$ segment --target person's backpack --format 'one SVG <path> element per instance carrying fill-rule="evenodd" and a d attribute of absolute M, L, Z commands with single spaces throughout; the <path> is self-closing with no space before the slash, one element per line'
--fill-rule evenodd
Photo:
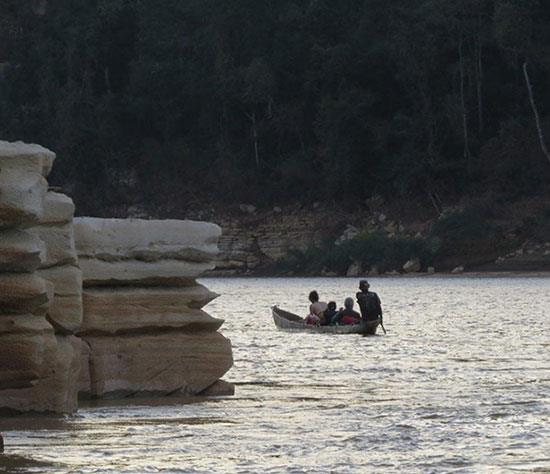
<path fill-rule="evenodd" d="M 376 319 L 380 315 L 381 311 L 380 302 L 378 296 L 374 293 L 370 292 L 366 293 L 359 292 L 357 295 L 358 302 L 361 310 L 362 318 L 367 320 Z"/>

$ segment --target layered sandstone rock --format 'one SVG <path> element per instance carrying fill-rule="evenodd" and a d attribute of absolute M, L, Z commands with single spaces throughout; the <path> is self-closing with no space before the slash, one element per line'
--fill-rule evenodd
<path fill-rule="evenodd" d="M 165 333 L 152 331 L 150 334 L 109 337 L 85 337 L 91 351 L 90 362 L 90 394 L 95 397 L 114 398 L 142 395 L 169 395 L 177 392 L 184 395 L 195 395 L 212 385 L 228 371 L 232 365 L 230 341 L 217 332 L 206 332 L 202 334 L 171 331 Z"/>
<path fill-rule="evenodd" d="M 4 399 L 5 389 L 30 387 L 45 374 L 49 350 L 54 344 L 53 330 L 45 319 L 52 290 L 48 284 L 34 273 L 44 259 L 44 244 L 37 238 L 24 229 L 39 220 L 42 215 L 47 183 L 44 177 L 52 159 L 47 150 L 29 145 L 0 142 L 0 409 L 7 406 Z"/>
<path fill-rule="evenodd" d="M 28 230 L 46 243 L 45 257 L 37 273 L 53 285 L 53 296 L 48 313 L 48 319 L 58 334 L 72 335 L 79 330 L 82 322 L 82 273 L 79 267 L 75 245 L 73 224 L 74 204 L 70 198 L 60 193 L 49 191 L 45 197 L 43 214 L 38 225 Z"/>
<path fill-rule="evenodd" d="M 37 381 L 45 376 L 55 351 L 55 340 L 52 328 L 43 317 L 32 315 L 1 315 L 0 316 L 0 408 L 14 408 L 6 402 L 6 392 L 2 389 L 11 388 L 17 388 L 32 387 Z"/>
<path fill-rule="evenodd" d="M 68 196 L 49 190 L 46 179 L 56 155 L 40 146 L 15 143 L 0 142 L 0 412 L 45 412 L 70 413 L 76 410 L 79 388 L 84 396 L 101 397 L 179 393 L 189 395 L 209 392 L 219 394 L 225 385 L 218 380 L 232 365 L 231 343 L 217 332 L 223 321 L 211 317 L 201 309 L 216 296 L 194 280 L 206 270 L 212 269 L 221 230 L 217 225 L 187 221 L 162 221 L 77 219 L 77 233 L 84 278 L 78 262 L 73 226 L 74 204 Z M 83 321 L 83 299 L 86 310 Z"/>
<path fill-rule="evenodd" d="M 0 142 L 0 411 L 72 413 L 76 408 L 77 398 L 76 393 L 81 349 L 79 339 L 54 334 L 59 330 L 47 321 L 54 321 L 58 313 L 62 326 L 77 330 L 81 319 L 81 281 L 75 273 L 79 269 L 65 271 L 59 266 L 77 265 L 71 223 L 74 207 L 68 197 L 48 192 L 46 177 L 50 171 L 55 157 L 53 153 L 37 145 Z M 57 297 L 72 298 L 76 295 L 80 300 L 80 314 L 73 301 L 69 304 Z M 64 323 L 70 318 L 70 324 Z"/>
<path fill-rule="evenodd" d="M 217 382 L 232 365 L 232 354 L 230 342 L 217 332 L 223 321 L 211 317 L 201 309 L 216 296 L 194 280 L 206 270 L 212 269 L 221 230 L 217 225 L 188 221 L 162 221 L 80 218 L 75 220 L 76 245 L 83 274 L 83 293 L 84 315 L 82 327 L 79 334 L 87 346 L 82 348 L 83 368 L 80 379 L 82 396 L 98 398 L 158 394 L 163 395 L 177 393 L 195 395 Z"/>
<path fill-rule="evenodd" d="M 222 325 L 223 321 L 212 317 L 199 309 L 217 296 L 199 284 L 191 287 L 155 288 L 126 287 L 113 289 L 101 287 L 93 288 L 87 288 L 84 294 L 84 304 L 86 311 L 81 332 L 87 334 L 101 334 L 112 335 L 136 332 L 143 332 L 156 329 L 181 329 L 187 331 L 215 331 Z"/>
<path fill-rule="evenodd" d="M 14 390 L 6 390 L 0 391 L 0 400 L 3 407 L 15 412 L 39 412 L 72 413 L 76 411 L 78 401 L 77 394 L 80 369 L 80 359 L 81 343 L 79 339 L 73 336 L 52 336 L 43 347 L 44 359 L 47 363 L 40 377 L 31 387 Z"/>
<path fill-rule="evenodd" d="M 55 155 L 48 150 L 37 145 L 30 145 L 19 142 L 15 143 L 0 141 L 0 188 L 1 192 L 0 205 L 0 229 L 9 228 L 14 228 L 38 222 L 42 215 L 44 200 L 47 189 L 47 182 L 45 178 L 51 169 Z"/>
<path fill-rule="evenodd" d="M 31 233 L 20 230 L 12 230 L 1 231 L 0 248 L 0 272 L 27 272 L 32 273 L 40 266 L 45 257 L 45 244 L 37 237 Z"/>

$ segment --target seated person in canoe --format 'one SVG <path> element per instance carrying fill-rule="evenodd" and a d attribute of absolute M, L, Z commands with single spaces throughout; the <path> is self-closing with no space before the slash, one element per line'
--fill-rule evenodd
<path fill-rule="evenodd" d="M 354 303 L 353 298 L 349 297 L 344 300 L 344 307 L 331 319 L 331 324 L 346 325 L 353 325 L 361 323 L 361 316 L 358 312 L 353 309 Z"/>
<path fill-rule="evenodd" d="M 328 301 L 327 309 L 322 313 L 321 324 L 322 325 L 324 326 L 329 325 L 332 323 L 332 319 L 338 312 L 336 302 L 332 301 Z"/>
<path fill-rule="evenodd" d="M 309 300 L 311 303 L 309 309 L 309 315 L 305 319 L 305 324 L 311 324 L 320 325 L 323 313 L 328 307 L 327 303 L 319 301 L 319 296 L 316 290 L 312 290 L 309 295 Z"/>

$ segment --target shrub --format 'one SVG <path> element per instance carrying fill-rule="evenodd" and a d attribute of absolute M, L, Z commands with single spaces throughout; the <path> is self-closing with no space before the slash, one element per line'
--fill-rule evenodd
<path fill-rule="evenodd" d="M 430 230 L 429 239 L 433 245 L 432 249 L 436 256 L 457 255 L 457 254 L 470 253 L 473 249 L 486 247 L 497 240 L 501 233 L 501 229 L 497 226 L 489 222 L 487 218 L 487 208 L 480 206 L 473 206 L 452 212 L 438 219 L 432 226 Z"/>
<path fill-rule="evenodd" d="M 385 234 L 380 232 L 379 233 L 363 234 L 341 244 L 327 243 L 320 247 L 310 247 L 304 251 L 296 250 L 291 250 L 285 258 L 277 262 L 276 266 L 282 271 L 292 271 L 298 273 L 317 273 L 325 269 L 341 274 L 345 274 L 351 263 L 357 261 L 365 268 L 376 266 L 382 271 L 400 269 L 407 260 L 415 257 L 426 263 L 431 262 L 432 254 L 425 240 L 407 237 L 390 238 Z"/>

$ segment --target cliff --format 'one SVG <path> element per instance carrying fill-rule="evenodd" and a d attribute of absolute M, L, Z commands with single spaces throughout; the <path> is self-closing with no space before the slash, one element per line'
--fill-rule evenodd
<path fill-rule="evenodd" d="M 48 189 L 47 177 L 53 166 L 55 154 L 37 145 L 0 142 L 0 411 L 71 413 L 77 409 L 79 396 L 98 398 L 148 394 L 174 394 L 195 395 L 201 392 L 216 392 L 215 384 L 232 365 L 231 342 L 217 332 L 223 321 L 211 317 L 201 309 L 216 296 L 194 280 L 213 265 L 221 229 L 213 224 L 185 221 L 161 221 L 78 219 L 73 224 L 74 206 L 70 197 Z"/>
<path fill-rule="evenodd" d="M 208 274 L 215 276 L 250 275 L 324 275 L 357 276 L 366 274 L 469 271 L 478 272 L 542 272 L 550 270 L 550 197 L 529 198 L 508 202 L 496 202 L 490 195 L 460 202 L 439 212 L 421 207 L 415 202 L 386 202 L 379 197 L 348 207 L 331 203 L 298 204 L 270 209 L 258 209 L 251 204 L 211 210 L 208 219 L 219 224 L 224 229 L 219 243 L 220 251 L 215 270 Z M 198 211 L 201 216 L 206 211 Z"/>
<path fill-rule="evenodd" d="M 82 372 L 81 395 L 92 397 L 113 397 L 146 394 L 172 394 L 195 395 L 206 389 L 223 376 L 232 365 L 231 343 L 217 331 L 224 321 L 209 316 L 201 308 L 217 296 L 194 280 L 208 269 L 212 269 L 221 229 L 213 224 L 188 221 L 170 221 L 78 218 L 75 225 L 77 250 L 83 273 L 84 321 L 79 335 L 86 344 Z"/>

